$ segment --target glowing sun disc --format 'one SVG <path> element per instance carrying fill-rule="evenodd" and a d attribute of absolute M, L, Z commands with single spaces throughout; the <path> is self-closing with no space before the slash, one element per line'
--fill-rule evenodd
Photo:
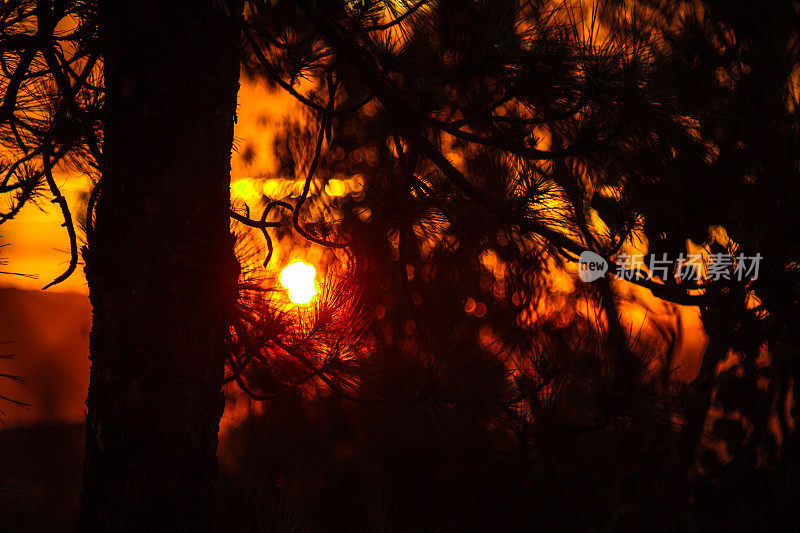
<path fill-rule="evenodd" d="M 315 280 L 316 271 L 313 266 L 298 260 L 288 265 L 281 271 L 280 278 L 280 282 L 287 290 L 290 301 L 296 304 L 306 304 L 310 302 L 318 292 Z"/>

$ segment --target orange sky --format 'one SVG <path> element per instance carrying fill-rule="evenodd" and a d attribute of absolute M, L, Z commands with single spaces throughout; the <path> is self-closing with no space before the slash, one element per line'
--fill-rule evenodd
<path fill-rule="evenodd" d="M 0 287 L 14 287 L 32 290 L 38 290 L 61 273 L 67 266 L 69 244 L 57 207 L 44 200 L 39 207 L 30 205 L 25 207 L 16 218 L 0 226 L 0 244 L 9 243 L 2 251 L 9 261 L 5 270 L 37 275 L 37 279 L 0 275 Z M 234 193 L 246 191 L 247 187 L 236 187 L 237 181 L 244 186 L 249 178 L 275 174 L 276 164 L 272 149 L 275 128 L 270 125 L 285 118 L 298 109 L 295 100 L 281 92 L 272 92 L 262 85 L 242 79 L 239 95 L 238 121 L 235 127 L 236 147 L 240 153 L 248 144 L 255 156 L 247 163 L 236 151 L 232 158 L 232 178 Z M 79 175 L 67 175 L 63 173 L 58 177 L 64 194 L 73 210 L 73 218 L 79 203 L 81 193 L 87 190 L 88 179 Z M 79 268 L 68 280 L 47 290 L 51 292 L 76 292 L 87 294 L 88 290 L 82 268 Z"/>
<path fill-rule="evenodd" d="M 253 201 L 260 197 L 258 178 L 267 176 L 276 177 L 277 163 L 273 153 L 274 125 L 291 116 L 299 116 L 299 103 L 281 91 L 273 92 L 260 83 L 242 78 L 239 95 L 238 118 L 235 128 L 235 150 L 232 157 L 232 195 L 253 205 Z M 38 290 L 64 270 L 68 260 L 68 241 L 56 209 L 48 202 L 43 202 L 42 209 L 28 205 L 17 218 L 0 227 L 0 243 L 10 243 L 4 250 L 9 261 L 6 270 L 38 275 L 37 280 L 13 276 L 0 276 L 0 287 L 14 287 L 32 290 Z M 674 322 L 676 313 L 680 315 L 684 334 L 680 342 L 685 344 L 680 351 L 687 352 L 689 361 L 694 361 L 702 350 L 705 339 L 696 309 L 669 305 L 655 298 L 646 290 L 623 283 L 616 283 L 617 290 L 640 303 L 626 312 L 634 330 L 651 320 Z M 81 176 L 62 176 L 63 191 L 73 207 L 78 205 L 80 194 L 87 188 L 87 179 Z M 88 289 L 81 267 L 68 280 L 47 290 L 51 292 L 76 292 L 87 295 Z M 285 263 L 297 254 L 290 251 L 290 257 L 280 257 L 284 251 L 279 245 L 276 250 L 275 264 Z M 298 250 L 302 257 L 313 262 L 315 250 Z M 275 187 L 285 185 L 293 176 L 278 176 Z M 246 149 L 254 155 L 246 161 L 240 154 Z M 695 371 L 691 363 L 684 371 L 690 375 Z"/>

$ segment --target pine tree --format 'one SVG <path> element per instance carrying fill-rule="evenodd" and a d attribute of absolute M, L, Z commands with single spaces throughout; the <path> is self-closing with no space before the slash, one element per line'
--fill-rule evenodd
<path fill-rule="evenodd" d="M 356 264 L 352 275 L 385 311 L 374 342 L 384 351 L 414 360 L 417 387 L 405 385 L 407 401 L 436 401 L 458 412 L 483 413 L 486 424 L 505 430 L 523 450 L 538 449 L 555 436 L 617 434 L 635 426 L 679 449 L 671 467 L 679 480 L 694 468 L 714 391 L 726 412 L 740 414 L 757 428 L 745 441 L 740 423 L 725 417 L 714 422 L 713 438 L 721 438 L 745 463 L 731 463 L 750 470 L 760 456 L 774 461 L 776 436 L 767 423 L 777 411 L 783 439 L 792 435 L 786 409 L 792 364 L 787 333 L 793 307 L 793 211 L 770 216 L 745 204 L 756 198 L 766 211 L 791 192 L 796 166 L 797 128 L 792 80 L 798 64 L 794 4 L 788 3 L 759 16 L 781 28 L 776 35 L 732 8 L 670 4 L 469 2 L 407 3 L 402 10 L 382 2 L 308 3 L 252 3 L 245 38 L 249 46 L 249 72 L 281 87 L 302 102 L 319 125 L 317 143 L 287 131 L 285 172 L 305 149 L 307 184 L 356 175 L 366 180 L 364 197 L 331 204 L 319 225 L 300 227 L 296 205 L 308 203 L 307 190 L 295 204 L 267 204 L 287 211 L 282 225 L 328 247 L 349 240 Z M 645 243 L 646 259 L 671 257 L 667 275 L 629 280 L 667 301 L 700 307 L 710 340 L 697 378 L 677 399 L 666 366 L 660 388 L 648 377 L 654 357 L 666 358 L 663 345 L 654 352 L 625 330 L 619 302 L 625 281 L 605 281 L 575 290 L 569 301 L 592 309 L 597 321 L 571 313 L 553 313 L 573 325 L 570 336 L 600 339 L 579 361 L 600 361 L 594 369 L 566 363 L 585 350 L 575 343 L 549 357 L 545 347 L 561 334 L 545 320 L 530 320 L 531 303 L 548 305 L 562 295 L 548 290 L 548 278 L 589 249 L 616 266 L 613 259 L 639 242 Z M 771 249 L 759 277 L 733 278 L 733 268 L 722 281 L 677 281 L 688 238 L 711 253 L 751 256 Z M 774 372 L 756 361 L 766 342 L 776 371 L 765 394 L 757 391 L 757 380 Z M 731 355 L 742 358 L 743 381 L 734 370 L 716 378 L 717 364 Z M 349 380 L 373 394 L 390 386 L 373 386 L 369 366 Z M 296 82 L 304 78 L 318 83 L 313 93 L 301 92 Z M 767 322 L 764 297 L 775 302 L 774 317 Z M 730 36 L 730 24 L 743 24 L 742 32 Z M 777 226 L 763 234 L 766 218 Z M 333 390 L 341 389 L 331 366 Z M 702 452 L 704 467 L 713 455 Z"/>
<path fill-rule="evenodd" d="M 78 234 L 51 170 L 60 161 L 80 166 L 100 179 L 89 200 L 84 256 L 94 311 L 83 522 L 86 529 L 147 523 L 207 527 L 223 382 L 234 382 L 255 400 L 296 407 L 304 390 L 331 391 L 330 420 L 366 425 L 343 407 L 343 399 L 393 421 L 364 432 L 368 444 L 397 453 L 383 438 L 399 428 L 417 445 L 434 426 L 460 444 L 449 449 L 430 447 L 454 474 L 443 486 L 459 485 L 459 461 L 488 462 L 511 476 L 520 496 L 514 517 L 503 513 L 502 502 L 476 488 L 493 474 L 474 475 L 470 502 L 455 526 L 418 500 L 436 527 L 491 527 L 490 515 L 511 529 L 537 523 L 557 527 L 546 507 L 560 501 L 612 509 L 605 525 L 618 528 L 660 520 L 664 527 L 688 525 L 689 486 L 713 396 L 728 415 L 737 414 L 755 428 L 749 436 L 730 415 L 714 422 L 714 434 L 727 442 L 739 469 L 779 456 L 769 418 L 775 412 L 787 451 L 796 448 L 788 399 L 798 397 L 795 349 L 797 214 L 790 201 L 797 181 L 797 8 L 792 1 L 759 12 L 756 24 L 748 11 L 717 3 L 466 0 L 402 2 L 322 0 L 123 4 L 43 1 L 6 3 L 0 12 L 5 76 L 0 140 L 12 149 L 0 186 L 13 200 L 2 221 L 41 194 L 50 195 L 62 210 L 73 257 L 65 277 L 78 265 Z M 306 107 L 303 120 L 287 125 L 276 146 L 282 173 L 301 179 L 302 190 L 252 206 L 228 203 L 229 160 L 239 59 L 246 74 L 291 94 Z M 652 343 L 631 331 L 625 309 L 644 289 L 663 301 L 699 307 L 710 341 L 697 379 L 684 390 L 671 380 L 669 364 L 652 377 L 671 340 Z M 289 310 L 271 271 L 275 239 L 323 248 L 328 265 L 322 292 L 310 307 Z M 687 239 L 710 253 L 762 253 L 766 261 L 758 278 L 678 280 Z M 622 255 L 643 249 L 647 260 L 670 257 L 667 271 L 652 279 L 642 272 L 621 280 Z M 587 251 L 606 262 L 611 274 L 589 285 L 575 281 L 575 261 Z M 271 517 L 286 525 L 314 522 L 278 501 Z M 393 512 L 376 496 L 369 522 L 387 528 Z M 361 185 L 349 195 L 323 195 L 342 175 Z M 741 372 L 717 374 L 718 363 L 733 354 L 741 359 Z M 531 511 L 525 500 L 545 490 L 558 496 Z M 228 215 L 239 237 L 238 291 Z M 331 509 L 330 523 L 347 525 L 347 517 Z M 494 451 L 523 459 L 489 462 Z M 565 506 L 586 527 L 592 518 Z M 703 467 L 716 468 L 708 453 L 702 453 Z M 64 35 L 59 27 L 68 18 L 75 26 Z M 766 346 L 771 364 L 757 362 Z"/>
<path fill-rule="evenodd" d="M 216 460 L 218 424 L 224 405 L 221 390 L 224 370 L 225 344 L 238 270 L 229 229 L 229 171 L 238 78 L 238 54 L 241 2 L 70 2 L 39 0 L 4 2 L 0 8 L 3 90 L 0 130 L 6 151 L 0 188 L 12 201 L 0 220 L 5 222 L 36 197 L 49 197 L 61 210 L 70 244 L 71 260 L 67 270 L 47 287 L 68 277 L 78 266 L 78 232 L 53 170 L 59 165 L 75 166 L 99 180 L 89 200 L 84 256 L 93 312 L 91 340 L 91 378 L 88 399 L 83 501 L 80 523 L 81 530 L 209 528 Z"/>

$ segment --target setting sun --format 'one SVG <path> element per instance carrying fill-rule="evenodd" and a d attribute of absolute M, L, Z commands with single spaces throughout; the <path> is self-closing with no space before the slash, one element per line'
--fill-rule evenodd
<path fill-rule="evenodd" d="M 289 298 L 294 304 L 306 304 L 310 302 L 317 293 L 317 285 L 315 279 L 316 272 L 313 266 L 298 260 L 286 266 L 282 271 L 280 275 L 280 279 L 281 283 L 287 290 Z"/>

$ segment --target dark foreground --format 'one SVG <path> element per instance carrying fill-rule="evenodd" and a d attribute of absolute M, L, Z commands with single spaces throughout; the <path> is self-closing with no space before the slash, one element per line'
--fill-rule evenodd
<path fill-rule="evenodd" d="M 782 464 L 775 468 L 751 470 L 733 462 L 716 477 L 690 483 L 673 480 L 652 456 L 646 469 L 635 468 L 623 447 L 592 458 L 575 459 L 574 450 L 542 450 L 531 456 L 487 453 L 481 440 L 450 442 L 454 427 L 437 429 L 434 423 L 455 423 L 426 417 L 419 411 L 380 413 L 348 408 L 336 399 L 322 399 L 311 408 L 298 399 L 286 399 L 267 414 L 252 418 L 223 438 L 221 453 L 221 478 L 217 490 L 216 531 L 430 531 L 622 530 L 630 528 L 667 531 L 766 530 L 792 530 L 797 523 L 798 480 L 796 465 Z M 0 431 L 0 513 L 3 531 L 73 531 L 78 512 L 84 428 L 80 425 L 62 425 Z"/>

